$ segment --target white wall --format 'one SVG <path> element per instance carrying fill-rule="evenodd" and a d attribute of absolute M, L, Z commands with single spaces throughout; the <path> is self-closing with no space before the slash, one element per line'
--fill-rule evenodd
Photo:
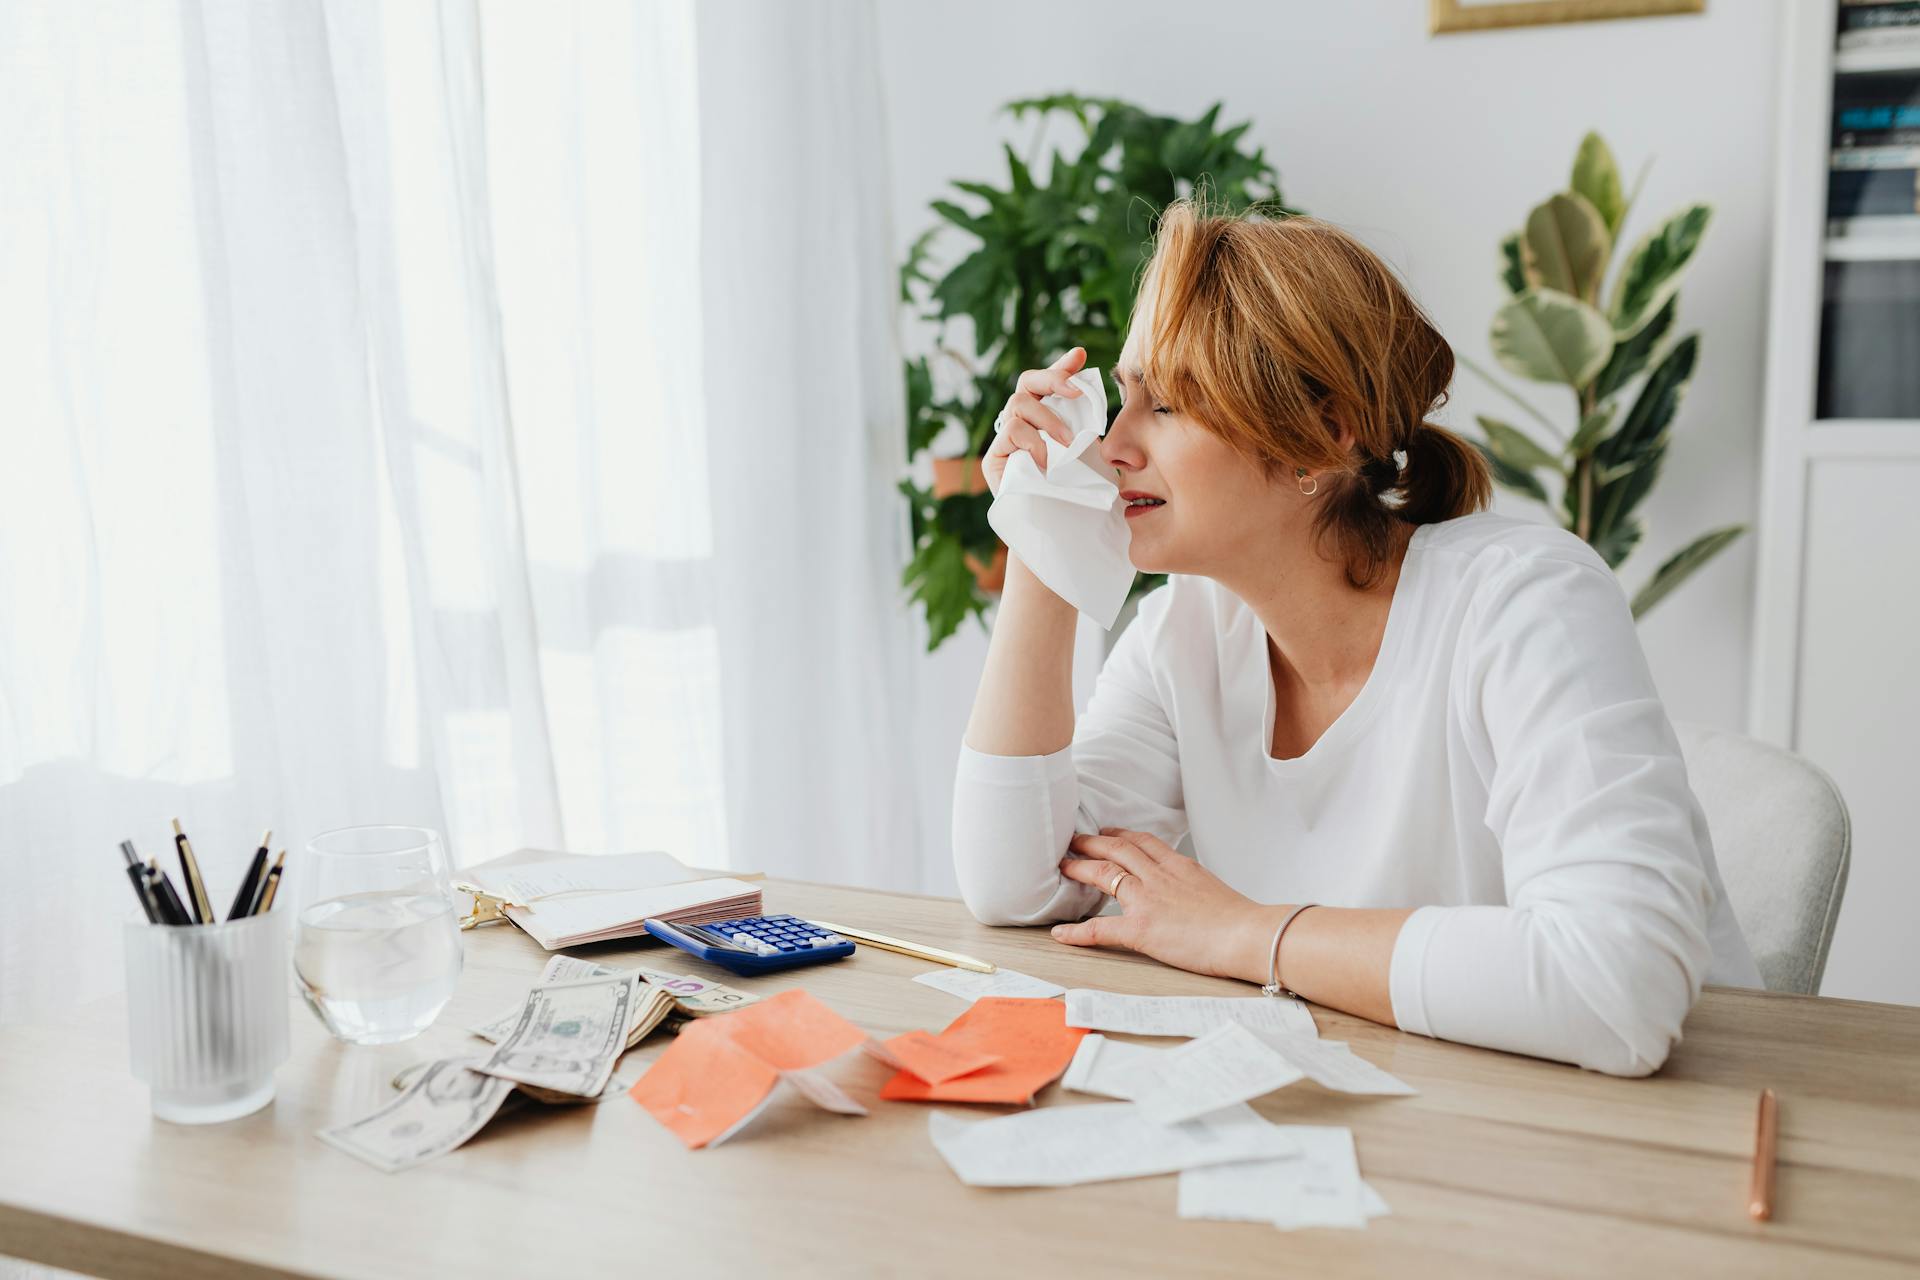
<path fill-rule="evenodd" d="M 1426 35 L 1426 1 L 1208 0 L 1170 7 L 1161 0 L 1057 0 L 1049 5 L 981 0 L 962 7 L 919 0 L 879 3 L 898 251 L 932 221 L 925 205 L 955 178 L 1003 180 L 1002 137 L 1023 151 L 1030 132 L 995 112 L 1006 100 L 1058 90 L 1123 97 L 1155 110 L 1191 117 L 1223 99 L 1223 121 L 1253 120 L 1250 141 L 1266 146 L 1290 203 L 1349 227 L 1396 265 L 1456 349 L 1491 367 L 1485 334 L 1504 293 L 1495 273 L 1497 244 L 1533 204 L 1564 184 L 1576 143 L 1589 127 L 1604 133 L 1630 180 L 1644 159 L 1656 158 L 1628 234 L 1686 200 L 1709 200 L 1717 214 L 1683 294 L 1679 331 L 1702 331 L 1702 361 L 1676 423 L 1674 447 L 1659 486 L 1643 508 L 1649 534 L 1623 572 L 1630 591 L 1695 532 L 1756 516 L 1778 30 L 1776 0 L 1711 0 L 1704 15 L 1566 25 L 1442 37 Z M 1743 730 L 1755 559 L 1745 538 L 1648 616 L 1641 635 L 1673 716 Z M 952 765 L 985 645 L 971 627 L 923 665 L 915 759 L 929 863 L 952 891 L 945 850 Z M 1475 411 L 1514 418 L 1507 403 L 1462 369 L 1446 418 L 1470 428 Z M 1568 408 L 1542 385 L 1533 400 L 1561 422 Z"/>

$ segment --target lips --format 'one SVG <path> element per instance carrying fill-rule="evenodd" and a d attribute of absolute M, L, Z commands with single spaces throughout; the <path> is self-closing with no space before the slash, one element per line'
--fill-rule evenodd
<path fill-rule="evenodd" d="M 1129 520 L 1134 519 L 1156 510 L 1167 504 L 1164 498 L 1143 491 L 1125 490 L 1120 495 L 1125 504 L 1123 514 Z"/>

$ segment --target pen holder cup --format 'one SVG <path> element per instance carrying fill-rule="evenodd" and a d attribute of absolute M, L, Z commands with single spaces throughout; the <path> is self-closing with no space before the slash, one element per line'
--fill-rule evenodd
<path fill-rule="evenodd" d="M 203 1124 L 235 1119 L 263 1108 L 274 1097 L 274 1072 L 288 1057 L 289 972 L 284 914 L 273 912 L 213 925 L 180 926 L 128 923 L 124 932 L 132 1074 L 148 1085 L 154 1116 L 177 1124 Z"/>

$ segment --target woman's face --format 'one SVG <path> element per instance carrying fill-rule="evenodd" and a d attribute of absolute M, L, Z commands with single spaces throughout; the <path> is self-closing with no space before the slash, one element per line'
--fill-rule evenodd
<path fill-rule="evenodd" d="M 1251 563 L 1249 557 L 1272 557 L 1304 544 L 1309 528 L 1309 509 L 1295 485 L 1269 475 L 1214 433 L 1170 407 L 1155 403 L 1139 379 L 1136 341 L 1131 334 L 1113 373 L 1123 407 L 1098 447 L 1125 499 L 1149 499 L 1130 503 L 1124 511 L 1131 533 L 1130 558 L 1138 571 L 1236 578 L 1235 566 Z"/>

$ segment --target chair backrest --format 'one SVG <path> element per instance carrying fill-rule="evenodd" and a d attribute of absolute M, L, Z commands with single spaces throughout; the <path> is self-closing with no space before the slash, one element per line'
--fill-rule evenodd
<path fill-rule="evenodd" d="M 1829 775 L 1799 755 L 1740 734 L 1700 725 L 1675 724 L 1693 789 L 1703 807 L 1718 865 L 1736 916 L 1769 990 L 1817 995 L 1846 883 L 1850 857 L 1850 819 L 1843 799 Z"/>

